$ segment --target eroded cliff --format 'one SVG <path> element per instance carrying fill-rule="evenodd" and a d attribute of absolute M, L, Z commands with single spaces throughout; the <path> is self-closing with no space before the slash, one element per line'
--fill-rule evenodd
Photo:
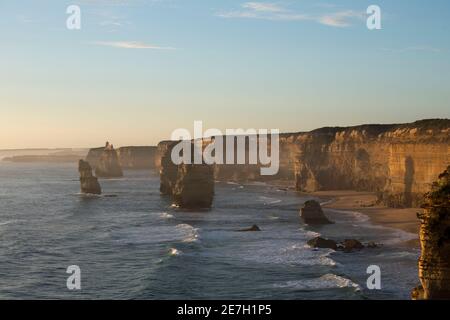
<path fill-rule="evenodd" d="M 438 181 L 433 184 L 430 192 L 425 195 L 423 207 L 424 211 L 417 215 L 421 222 L 420 233 L 421 255 L 419 259 L 419 276 L 421 285 L 413 290 L 412 299 L 450 299 L 450 166 L 440 175 Z"/>

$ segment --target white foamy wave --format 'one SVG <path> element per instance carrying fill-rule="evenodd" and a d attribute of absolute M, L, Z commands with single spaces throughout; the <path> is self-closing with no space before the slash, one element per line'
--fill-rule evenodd
<path fill-rule="evenodd" d="M 176 228 L 184 233 L 184 237 L 182 241 L 185 242 L 195 242 L 199 241 L 199 238 L 198 229 L 188 224 L 178 224 L 176 227 Z"/>
<path fill-rule="evenodd" d="M 313 250 L 303 242 L 285 244 L 281 248 L 276 242 L 272 243 L 269 241 L 264 241 L 255 246 L 253 246 L 247 250 L 235 254 L 239 255 L 242 259 L 253 261 L 260 263 L 279 264 L 285 264 L 305 266 L 319 266 L 317 265 L 333 267 L 336 266 L 336 262 L 328 256 L 335 251 L 333 249 L 327 249 Z"/>
<path fill-rule="evenodd" d="M 280 203 L 282 200 L 274 198 L 267 197 L 263 196 L 260 196 L 258 199 L 258 201 L 263 202 L 265 205 L 272 204 Z"/>
<path fill-rule="evenodd" d="M 315 290 L 339 288 L 352 288 L 356 291 L 360 291 L 360 286 L 349 279 L 333 274 L 326 274 L 318 278 L 300 280 L 288 281 L 284 283 L 279 284 L 275 284 L 274 287 L 279 288 L 288 288 L 298 290 Z"/>
<path fill-rule="evenodd" d="M 159 216 L 162 218 L 166 219 L 170 219 L 174 217 L 173 215 L 166 212 L 161 212 L 163 213 L 159 213 Z"/>
<path fill-rule="evenodd" d="M 9 224 L 20 222 L 19 221 L 21 220 L 14 219 L 13 220 L 9 220 L 2 222 L 0 222 L 0 226 L 10 225 Z"/>
<path fill-rule="evenodd" d="M 183 253 L 182 252 L 182 251 L 179 250 L 175 248 L 170 248 L 169 253 L 170 256 L 177 256 Z"/>

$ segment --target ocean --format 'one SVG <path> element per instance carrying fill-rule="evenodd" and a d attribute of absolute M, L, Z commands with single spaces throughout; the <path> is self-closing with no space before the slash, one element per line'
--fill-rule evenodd
<path fill-rule="evenodd" d="M 80 195 L 77 164 L 52 164 L 0 162 L 0 299 L 409 299 L 411 289 L 418 284 L 417 265 L 419 250 L 402 244 L 404 240 L 412 239 L 416 235 L 371 224 L 363 214 L 326 209 L 325 213 L 336 224 L 313 228 L 303 224 L 299 216 L 299 208 L 310 198 L 263 183 L 243 184 L 217 182 L 213 209 L 206 211 L 183 211 L 172 206 L 170 198 L 159 195 L 159 174 L 151 171 L 125 171 L 125 178 L 100 180 L 104 195 L 100 196 Z M 327 249 L 313 250 L 306 245 L 306 241 L 318 235 L 337 240 L 356 238 L 363 242 L 373 241 L 384 244 L 379 248 L 350 253 L 337 252 Z M 369 290 L 366 285 L 367 269 L 371 265 L 378 265 L 381 270 L 381 290 Z M 78 265 L 81 271 L 81 290 L 68 290 L 67 285 L 67 266 Z M 257 223 L 262 232 L 235 232 Z"/>

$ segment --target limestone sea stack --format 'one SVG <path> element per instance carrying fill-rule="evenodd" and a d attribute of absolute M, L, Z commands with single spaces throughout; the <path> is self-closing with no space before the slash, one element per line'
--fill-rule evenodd
<path fill-rule="evenodd" d="M 82 193 L 91 194 L 101 194 L 101 188 L 97 178 L 93 176 L 92 171 L 92 169 L 89 163 L 83 160 L 79 160 L 79 167 L 80 181 L 81 191 Z"/>
<path fill-rule="evenodd" d="M 305 202 L 304 206 L 301 210 L 301 217 L 302 219 L 306 224 L 315 225 L 332 224 L 333 222 L 328 219 L 325 215 L 320 205 L 317 201 L 313 200 L 310 200 Z"/>
<path fill-rule="evenodd" d="M 110 178 L 119 177 L 123 177 L 123 172 L 121 167 L 119 161 L 117 153 L 112 144 L 109 144 L 107 141 L 105 148 L 104 148 L 96 166 L 95 167 L 95 173 L 97 177 Z"/>
<path fill-rule="evenodd" d="M 214 170 L 213 166 L 205 164 L 182 164 L 178 166 L 177 178 L 176 183 L 172 191 L 175 204 L 182 208 L 191 209 L 211 208 L 214 195 Z"/>
<path fill-rule="evenodd" d="M 173 147 L 179 142 L 169 141 L 164 141 L 159 143 L 157 148 L 159 156 L 159 161 L 158 165 L 160 168 L 160 190 L 161 194 L 167 195 L 171 195 L 177 179 L 178 170 L 178 166 L 173 163 L 171 158 L 171 154 Z"/>
<path fill-rule="evenodd" d="M 412 299 L 450 299 L 450 166 L 439 176 L 438 181 L 433 184 L 430 192 L 425 195 L 423 207 L 424 211 L 417 215 L 421 222 L 420 233 L 421 255 L 419 259 L 419 276 L 421 285 L 413 290 L 412 295 Z"/>

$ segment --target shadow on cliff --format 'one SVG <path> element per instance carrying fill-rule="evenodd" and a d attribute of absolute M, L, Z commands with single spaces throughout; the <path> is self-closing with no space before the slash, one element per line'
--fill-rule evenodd
<path fill-rule="evenodd" d="M 411 156 L 407 156 L 405 160 L 405 172 L 404 181 L 405 189 L 404 196 L 405 204 L 407 207 L 411 207 L 413 202 L 412 195 L 412 187 L 414 180 L 415 170 L 414 165 L 414 161 Z"/>

